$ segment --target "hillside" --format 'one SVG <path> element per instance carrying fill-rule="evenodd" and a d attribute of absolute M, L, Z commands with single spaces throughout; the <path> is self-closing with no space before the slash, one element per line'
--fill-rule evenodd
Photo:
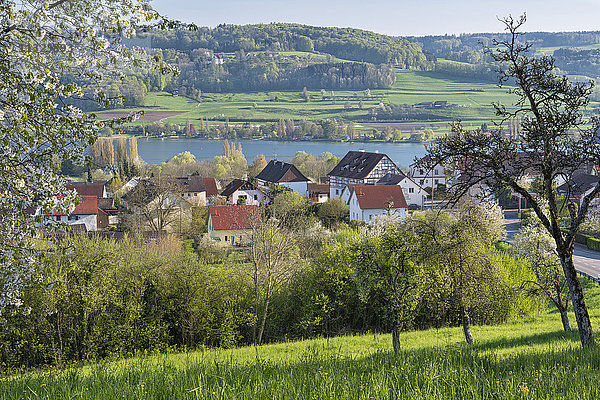
<path fill-rule="evenodd" d="M 561 398 L 596 399 L 600 394 L 597 378 L 600 373 L 600 346 L 582 351 L 576 332 L 562 333 L 559 315 L 550 311 L 541 315 L 496 326 L 478 326 L 473 328 L 476 344 L 470 347 L 466 345 L 460 328 L 447 328 L 401 334 L 402 351 L 399 356 L 392 355 L 390 335 L 376 335 L 349 336 L 226 350 L 208 350 L 178 354 L 142 355 L 132 358 L 82 366 L 75 365 L 5 377 L 0 380 L 3 399 L 109 398 L 180 399 L 309 399 L 378 399 L 383 398 L 428 399 L 466 398 L 479 399 L 546 399 Z M 585 281 L 584 285 L 593 323 L 596 328 L 600 322 L 600 289 Z"/>

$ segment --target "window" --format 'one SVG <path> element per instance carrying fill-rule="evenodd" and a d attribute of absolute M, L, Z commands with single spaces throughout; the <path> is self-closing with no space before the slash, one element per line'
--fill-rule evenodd
<path fill-rule="evenodd" d="M 79 216 L 77 215 L 69 215 L 68 218 L 69 221 L 75 221 L 79 220 Z"/>
<path fill-rule="evenodd" d="M 228 236 L 227 235 L 223 238 L 225 238 L 225 242 L 229 241 L 228 240 Z"/>
<path fill-rule="evenodd" d="M 336 189 L 336 195 L 339 195 L 339 191 L 340 190 Z"/>
<path fill-rule="evenodd" d="M 413 189 L 412 187 L 408 189 L 409 193 L 414 193 L 414 187 Z"/>
<path fill-rule="evenodd" d="M 372 215 L 369 215 L 369 220 L 372 220 Z"/>
<path fill-rule="evenodd" d="M 436 184 L 440 183 L 439 182 L 438 178 L 437 180 L 436 178 L 434 182 L 436 183 L 434 184 Z"/>
<path fill-rule="evenodd" d="M 58 215 L 56 216 L 55 217 L 56 222 L 57 221 L 61 221 L 61 217 L 62 216 Z"/>
<path fill-rule="evenodd" d="M 424 184 L 424 180 L 422 179 L 420 179 L 419 182 L 420 185 L 423 185 Z"/>
<path fill-rule="evenodd" d="M 255 194 L 253 197 L 254 197 L 254 200 L 258 200 L 258 195 Z"/>
<path fill-rule="evenodd" d="M 434 175 L 438 175 L 438 171 L 436 168 L 434 171 Z"/>

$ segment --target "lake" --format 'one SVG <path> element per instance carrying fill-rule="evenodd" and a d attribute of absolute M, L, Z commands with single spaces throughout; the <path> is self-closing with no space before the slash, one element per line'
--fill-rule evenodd
<path fill-rule="evenodd" d="M 394 143 L 334 142 L 288 141 L 277 141 L 241 139 L 239 140 L 229 140 L 237 145 L 241 143 L 243 152 L 248 162 L 251 163 L 257 155 L 261 154 L 265 156 L 267 160 L 276 159 L 287 161 L 291 160 L 298 151 L 305 151 L 306 153 L 318 155 L 324 152 L 330 152 L 338 157 L 343 157 L 349 150 L 364 150 L 370 152 L 379 152 L 387 154 L 399 167 L 406 167 L 413 163 L 415 157 L 422 157 L 426 152 L 423 144 L 415 143 Z M 195 155 L 197 161 L 207 160 L 222 154 L 223 141 L 219 140 L 182 138 L 178 139 L 144 138 L 138 138 L 138 153 L 145 162 L 156 164 L 163 162 L 184 151 L 188 151 Z"/>

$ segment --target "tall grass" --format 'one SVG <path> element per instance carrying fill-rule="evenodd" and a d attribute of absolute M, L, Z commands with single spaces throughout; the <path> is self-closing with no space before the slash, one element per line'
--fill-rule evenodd
<path fill-rule="evenodd" d="M 551 311 L 542 315 L 497 326 L 480 326 L 472 328 L 477 342 L 472 346 L 465 345 L 460 328 L 448 328 L 406 333 L 401 336 L 403 351 L 397 356 L 392 353 L 389 335 L 370 334 L 276 344 L 227 350 L 218 349 L 176 354 L 141 355 L 131 358 L 79 366 L 75 364 L 63 369 L 38 370 L 25 374 L 6 376 L 0 380 L 0 399 L 304 399 L 554 399 L 558 398 L 595 399 L 600 398 L 600 346 L 581 350 L 577 332 L 563 333 L 558 315 Z M 599 289 L 585 282 L 592 308 L 590 313 L 595 327 L 600 325 Z"/>

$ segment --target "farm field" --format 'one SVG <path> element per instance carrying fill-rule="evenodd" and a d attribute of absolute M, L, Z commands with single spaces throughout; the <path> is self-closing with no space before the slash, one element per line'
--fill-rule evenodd
<path fill-rule="evenodd" d="M 327 90 L 324 96 L 320 90 L 309 90 L 311 101 L 306 102 L 301 91 L 284 91 L 225 93 L 203 93 L 201 103 L 184 97 L 174 96 L 167 93 L 149 93 L 145 99 L 146 111 L 152 111 L 156 106 L 162 111 L 179 111 L 179 114 L 164 118 L 164 121 L 182 124 L 188 120 L 192 123 L 197 123 L 200 118 L 212 118 L 223 119 L 227 117 L 234 121 L 256 121 L 286 119 L 306 119 L 313 120 L 330 119 L 370 121 L 368 109 L 381 103 L 412 104 L 429 101 L 446 101 L 461 107 L 449 107 L 438 111 L 443 119 L 440 125 L 447 127 L 449 122 L 459 118 L 465 121 L 482 123 L 488 122 L 495 117 L 491 102 L 500 101 L 509 106 L 514 98 L 494 84 L 453 78 L 440 73 L 403 70 L 397 70 L 397 81 L 391 89 L 372 89 L 368 97 L 361 91 L 339 90 Z M 131 110 L 110 110 L 113 115 Z M 411 121 L 422 124 L 437 123 L 433 121 Z"/>
<path fill-rule="evenodd" d="M 79 366 L 74 365 L 61 369 L 51 369 L 0 378 L 0 399 L 105 399 L 323 399 L 447 399 L 452 398 L 487 399 L 548 399 L 561 398 L 594 399 L 600 397 L 600 345 L 582 351 L 577 332 L 563 333 L 558 313 L 549 312 L 497 326 L 473 326 L 476 343 L 472 346 L 465 345 L 461 328 L 445 328 L 401 334 L 402 352 L 397 356 L 391 352 L 390 335 L 370 334 L 284 343 L 227 350 L 219 349 L 176 354 L 141 355 L 131 358 Z M 584 286 L 593 324 L 597 330 L 600 323 L 600 289 L 585 280 Z"/>

